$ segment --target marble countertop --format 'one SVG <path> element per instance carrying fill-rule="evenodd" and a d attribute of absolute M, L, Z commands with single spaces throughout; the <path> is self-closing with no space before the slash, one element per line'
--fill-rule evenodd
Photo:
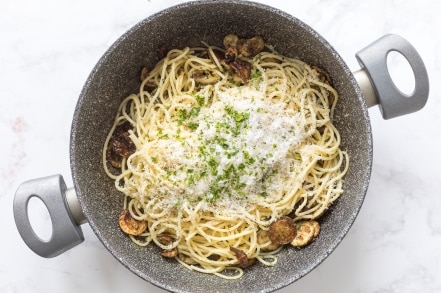
<path fill-rule="evenodd" d="M 124 267 L 106 250 L 88 225 L 82 225 L 86 240 L 82 244 L 55 258 L 45 259 L 34 254 L 24 243 L 17 232 L 12 211 L 12 203 L 15 192 L 20 183 L 29 179 L 61 173 L 67 184 L 72 185 L 69 162 L 69 140 L 71 121 L 78 96 L 89 73 L 102 54 L 123 33 L 142 19 L 164 8 L 183 2 L 179 0 L 91 0 L 2 0 L 0 11 L 0 222 L 2 226 L 0 257 L 0 292 L 8 293 L 17 292 L 164 292 L 134 275 Z M 356 1 L 344 0 L 321 0 L 299 1 L 271 0 L 262 2 L 284 10 L 310 25 L 334 46 L 351 69 L 357 70 L 359 66 L 354 56 L 356 52 L 384 34 L 393 33 L 403 36 L 417 48 L 426 64 L 431 84 L 430 96 L 426 106 L 417 113 L 384 121 L 377 106 L 369 109 L 374 139 L 374 161 L 370 186 L 360 213 L 346 237 L 333 253 L 317 268 L 294 284 L 280 290 L 280 292 L 441 292 L 441 179 L 440 168 L 441 90 L 437 86 L 441 81 L 441 16 L 441 2 L 434 0 L 405 1 L 389 0 Z M 36 229 L 43 232 L 48 220 L 37 216 Z M 409 83 L 404 71 L 398 70 L 397 79 Z"/>

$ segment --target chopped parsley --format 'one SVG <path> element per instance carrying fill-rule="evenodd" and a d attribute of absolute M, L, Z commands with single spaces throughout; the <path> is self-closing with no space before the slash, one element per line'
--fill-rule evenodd
<path fill-rule="evenodd" d="M 195 101 L 192 106 L 177 108 L 169 123 L 177 123 L 176 133 L 169 135 L 175 139 L 163 143 L 171 150 L 166 152 L 167 159 L 170 164 L 169 168 L 162 178 L 163 182 L 158 183 L 167 192 L 178 199 L 179 205 L 184 202 L 204 202 L 215 205 L 219 201 L 223 204 L 233 202 L 255 200 L 269 197 L 272 193 L 273 184 L 280 176 L 284 176 L 278 167 L 274 168 L 275 164 L 280 164 L 281 159 L 301 160 L 301 156 L 292 149 L 290 140 L 295 134 L 295 120 L 290 116 L 285 116 L 281 107 L 268 102 L 256 92 L 251 92 L 247 87 L 238 88 L 231 95 L 206 98 L 202 95 L 194 94 Z M 157 134 L 160 139 L 169 138 L 160 129 Z M 262 72 L 254 71 L 255 78 L 259 78 Z M 151 157 L 151 161 L 156 164 L 160 159 Z M 174 186 L 169 192 L 168 186 Z M 273 129 L 272 133 L 267 131 Z"/>

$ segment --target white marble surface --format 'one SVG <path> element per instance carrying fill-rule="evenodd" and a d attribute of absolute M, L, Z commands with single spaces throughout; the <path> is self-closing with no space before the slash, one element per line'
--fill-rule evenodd
<path fill-rule="evenodd" d="M 142 19 L 166 7 L 182 2 L 178 0 L 115 0 L 111 1 L 61 0 L 1 0 L 0 11 L 0 220 L 2 229 L 0 256 L 0 292 L 164 292 L 130 273 L 109 254 L 88 226 L 84 224 L 85 242 L 64 254 L 52 259 L 44 259 L 31 252 L 21 239 L 15 227 L 12 210 L 12 203 L 16 187 L 25 180 L 59 173 L 64 175 L 67 184 L 71 185 L 69 161 L 69 137 L 71 121 L 77 98 L 92 67 L 109 46 L 126 30 Z M 438 85 L 441 81 L 441 16 L 441 2 L 434 0 L 405 1 L 387 0 L 354 1 L 348 0 L 322 0 L 300 1 L 273 0 L 260 1 L 284 10 L 298 17 L 322 34 L 340 53 L 351 69 L 356 70 L 359 66 L 354 56 L 357 51 L 384 34 L 393 33 L 402 35 L 415 45 L 426 63 L 431 83 L 430 97 L 426 107 L 418 113 L 386 121 L 382 119 L 377 106 L 369 110 L 374 138 L 374 162 L 370 187 L 361 211 L 354 225 L 339 247 L 316 270 L 279 292 L 441 292 L 441 175 L 439 171 L 441 144 L 441 91 Z M 44 218 L 37 221 L 38 226 L 48 222 Z"/>

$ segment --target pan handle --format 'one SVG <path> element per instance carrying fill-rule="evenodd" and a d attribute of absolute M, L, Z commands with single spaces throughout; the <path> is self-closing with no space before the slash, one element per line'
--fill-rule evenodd
<path fill-rule="evenodd" d="M 422 59 L 414 47 L 405 39 L 397 35 L 390 34 L 382 37 L 373 43 L 361 50 L 355 55 L 362 68 L 353 74 L 354 75 L 365 97 L 367 106 L 369 107 L 378 104 L 384 119 L 388 119 L 415 112 L 423 108 L 427 101 L 429 92 L 429 81 L 426 69 Z M 415 79 L 415 90 L 409 95 L 402 93 L 395 85 L 389 73 L 387 66 L 387 55 L 393 51 L 398 52 L 405 57 L 412 69 Z"/>
<path fill-rule="evenodd" d="M 80 225 L 86 222 L 75 193 L 74 189 L 67 189 L 61 174 L 27 181 L 19 186 L 14 197 L 13 208 L 14 216 L 17 228 L 22 238 L 29 248 L 39 255 L 46 258 L 54 257 L 62 253 L 84 241 L 84 237 Z M 29 220 L 28 209 L 28 203 L 32 197 L 37 197 L 45 204 L 50 216 L 52 224 L 52 234 L 49 240 L 42 240 L 34 231 Z"/>

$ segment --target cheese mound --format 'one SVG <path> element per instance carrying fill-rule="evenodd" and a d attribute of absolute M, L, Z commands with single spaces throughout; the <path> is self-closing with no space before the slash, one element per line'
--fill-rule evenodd
<path fill-rule="evenodd" d="M 176 135 L 161 140 L 161 161 L 166 162 L 170 170 L 161 177 L 156 190 L 162 194 L 164 205 L 169 207 L 188 203 L 203 202 L 206 210 L 228 209 L 232 213 L 247 210 L 255 203 L 264 201 L 275 202 L 282 199 L 270 196 L 281 196 L 280 189 L 287 188 L 282 184 L 296 172 L 296 163 L 300 164 L 296 150 L 306 136 L 300 114 L 287 111 L 285 103 L 270 101 L 260 92 L 246 86 L 239 88 L 232 88 L 218 93 L 218 99 L 206 107 L 188 109 L 181 120 L 169 122 L 185 124 Z"/>

